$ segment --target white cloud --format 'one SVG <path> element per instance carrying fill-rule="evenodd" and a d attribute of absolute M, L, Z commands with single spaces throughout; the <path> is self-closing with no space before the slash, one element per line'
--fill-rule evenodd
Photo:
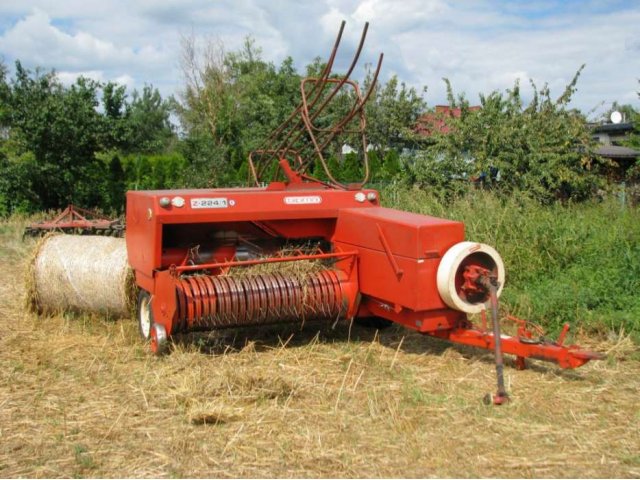
<path fill-rule="evenodd" d="M 135 82 L 134 78 L 127 74 L 126 74 L 119 76 L 112 80 L 116 83 L 124 86 L 128 88 L 129 89 L 133 88 L 135 86 Z"/>
<path fill-rule="evenodd" d="M 83 77 L 91 79 L 97 81 L 104 81 L 104 72 L 96 70 L 90 71 L 73 72 L 65 71 L 59 71 L 55 74 L 62 84 L 68 86 L 74 84 L 79 77 Z"/>
<path fill-rule="evenodd" d="M 373 63 L 381 51 L 385 52 L 382 80 L 395 73 L 410 85 L 429 87 L 427 98 L 430 105 L 446 101 L 443 77 L 449 77 L 456 92 L 465 91 L 470 101 L 476 101 L 478 92 L 508 89 L 518 77 L 525 93 L 529 92 L 528 78 L 532 77 L 540 87 L 547 81 L 557 97 L 581 64 L 588 64 L 579 82 L 573 105 L 587 111 L 602 101 L 630 102 L 637 106 L 640 70 L 640 6 L 591 2 L 565 4 L 559 1 L 541 0 L 524 3 L 508 3 L 492 0 L 321 0 L 313 2 L 240 0 L 117 0 L 110 2 L 18 0 L 0 4 L 0 55 L 8 61 L 18 58 L 31 67 L 55 68 L 70 78 L 78 72 L 89 72 L 104 80 L 118 80 L 128 86 L 150 83 L 160 87 L 163 95 L 174 93 L 180 88 L 179 53 L 181 35 L 192 33 L 220 38 L 228 50 L 238 49 L 247 35 L 254 36 L 266 59 L 278 63 L 290 54 L 300 70 L 315 57 L 328 55 L 341 20 L 348 21 L 336 68 L 344 68 L 353 53 L 365 21 L 372 22 L 361 61 Z"/>
<path fill-rule="evenodd" d="M 6 58 L 21 60 L 28 67 L 33 68 L 37 66 L 55 69 L 62 83 L 73 83 L 77 77 L 82 75 L 100 81 L 113 80 L 131 87 L 136 83 L 134 76 L 142 76 L 142 82 L 156 83 L 158 76 L 166 75 L 166 66 L 174 60 L 173 54 L 168 54 L 150 43 L 139 45 L 120 44 L 117 38 L 111 39 L 100 38 L 87 31 L 79 30 L 68 32 L 57 26 L 55 21 L 44 11 L 39 8 L 35 8 L 0 35 L 0 53 Z"/>
<path fill-rule="evenodd" d="M 113 43 L 99 39 L 85 32 L 81 31 L 73 35 L 63 32 L 51 24 L 51 20 L 47 13 L 39 9 L 35 9 L 32 13 L 19 21 L 0 37 L 0 49 L 10 52 L 14 57 L 21 58 L 25 57 L 44 65 L 49 64 L 52 60 L 57 61 L 60 68 L 76 68 L 85 66 L 88 62 L 110 65 L 114 63 L 130 60 L 133 55 L 131 47 L 117 48 Z"/>
<path fill-rule="evenodd" d="M 581 64 L 586 63 L 586 68 L 578 83 L 578 91 L 572 104 L 586 112 L 605 100 L 608 106 L 615 99 L 639 105 L 636 93 L 638 89 L 637 77 L 640 70 L 640 55 L 632 53 L 636 28 L 640 21 L 640 10 L 593 15 L 566 16 L 555 18 L 550 26 L 543 21 L 530 20 L 520 27 L 504 27 L 510 23 L 498 13 L 493 21 L 489 19 L 491 13 L 486 13 L 484 20 L 474 27 L 455 27 L 467 24 L 468 12 L 454 10 L 440 17 L 437 25 L 430 28 L 415 28 L 393 35 L 393 41 L 399 50 L 406 78 L 413 84 L 427 84 L 429 88 L 429 101 L 434 103 L 445 98 L 445 87 L 440 78 L 449 77 L 456 92 L 466 92 L 471 101 L 477 101 L 477 93 L 510 88 L 518 77 L 526 94 L 528 90 L 528 78 L 533 78 L 539 87 L 546 82 L 551 86 L 553 95 L 559 96 Z M 488 23 L 496 24 L 496 28 L 485 28 Z"/>
<path fill-rule="evenodd" d="M 405 0 L 401 2 L 396 2 L 388 0 L 364 0 L 357 7 L 351 15 L 354 20 L 361 23 L 368 21 L 380 26 L 385 29 L 396 30 L 401 30 L 423 24 L 430 21 L 435 21 L 439 16 L 448 15 L 450 8 L 444 0 Z"/>

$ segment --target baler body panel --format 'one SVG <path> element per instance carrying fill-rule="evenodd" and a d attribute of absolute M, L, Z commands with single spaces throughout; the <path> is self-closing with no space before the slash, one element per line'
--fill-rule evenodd
<path fill-rule="evenodd" d="M 341 249 L 358 251 L 359 284 L 361 293 L 387 302 L 396 309 L 400 306 L 415 311 L 435 310 L 447 308 L 438 294 L 436 286 L 436 275 L 441 256 L 453 245 L 464 239 L 464 225 L 459 222 L 405 212 L 382 207 L 365 209 L 342 209 L 339 213 L 333 238 L 334 244 Z"/>

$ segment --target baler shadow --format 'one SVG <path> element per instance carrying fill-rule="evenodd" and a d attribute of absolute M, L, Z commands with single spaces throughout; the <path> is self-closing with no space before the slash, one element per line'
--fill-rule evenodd
<path fill-rule="evenodd" d="M 492 352 L 469 346 L 456 344 L 408 330 L 399 325 L 393 325 L 387 329 L 379 330 L 362 326 L 356 323 L 343 322 L 331 323 L 324 321 L 308 321 L 304 325 L 290 324 L 279 324 L 264 326 L 235 328 L 202 333 L 192 333 L 176 336 L 173 343 L 188 348 L 195 348 L 203 354 L 215 356 L 237 353 L 248 348 L 259 353 L 282 348 L 290 349 L 307 347 L 312 344 L 323 344 L 356 342 L 368 344 L 372 342 L 377 342 L 384 347 L 413 355 L 442 355 L 449 351 L 457 352 L 464 360 L 481 362 L 493 367 L 495 360 Z M 575 370 L 564 370 L 555 365 L 534 361 L 527 361 L 527 369 L 543 374 L 551 372 L 569 380 L 584 380 L 583 376 Z M 506 354 L 504 359 L 506 367 L 515 369 L 515 357 Z"/>
<path fill-rule="evenodd" d="M 239 352 L 249 347 L 258 352 L 282 348 L 298 348 L 308 346 L 313 343 L 328 344 L 334 342 L 349 342 L 349 326 L 344 326 L 342 321 L 335 325 L 329 322 L 312 320 L 306 322 L 302 325 L 296 324 L 277 324 L 257 326 L 231 328 L 204 332 L 195 332 L 174 336 L 174 343 L 183 346 L 189 346 L 197 348 L 201 353 L 214 356 Z M 354 324 L 352 330 L 357 329 Z"/>

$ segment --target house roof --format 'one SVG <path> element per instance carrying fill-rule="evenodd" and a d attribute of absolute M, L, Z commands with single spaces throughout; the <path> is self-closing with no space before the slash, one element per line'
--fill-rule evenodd
<path fill-rule="evenodd" d="M 640 157 L 640 151 L 637 151 L 631 148 L 611 145 L 603 146 L 596 149 L 595 153 L 603 157 L 615 159 L 632 159 Z"/>
<path fill-rule="evenodd" d="M 623 133 L 632 131 L 634 127 L 632 123 L 620 123 L 616 124 L 612 123 L 606 123 L 602 124 L 593 126 L 594 133 L 601 133 L 599 132 L 605 133 L 618 132 Z"/>
<path fill-rule="evenodd" d="M 428 137 L 438 133 L 445 134 L 449 133 L 451 129 L 447 122 L 448 119 L 453 118 L 459 118 L 461 115 L 461 108 L 454 108 L 444 105 L 437 105 L 434 112 L 425 113 L 417 119 L 416 132 L 421 135 Z M 470 111 L 477 111 L 481 109 L 481 106 L 471 106 L 467 108 Z"/>

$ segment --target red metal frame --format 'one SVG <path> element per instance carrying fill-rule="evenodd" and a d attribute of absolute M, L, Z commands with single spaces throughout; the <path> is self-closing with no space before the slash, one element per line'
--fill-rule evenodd
<path fill-rule="evenodd" d="M 111 230 L 115 233 L 121 234 L 124 230 L 124 226 L 119 219 L 111 219 L 104 215 L 94 211 L 85 209 L 69 204 L 63 211 L 52 220 L 33 223 L 29 225 L 25 231 L 26 234 L 35 234 L 39 232 L 54 231 L 70 232 L 81 231 L 90 231 L 94 232 L 107 231 Z"/>
<path fill-rule="evenodd" d="M 570 369 L 578 368 L 591 360 L 597 360 L 605 358 L 602 354 L 582 349 L 577 345 L 564 346 L 562 343 L 542 340 L 538 343 L 524 343 L 521 338 L 501 335 L 502 348 L 505 353 L 514 355 L 518 358 L 530 358 L 557 363 L 561 368 Z M 457 343 L 493 350 L 495 346 L 494 334 L 486 331 L 470 328 L 456 328 L 448 331 L 430 333 L 431 335 Z"/>

